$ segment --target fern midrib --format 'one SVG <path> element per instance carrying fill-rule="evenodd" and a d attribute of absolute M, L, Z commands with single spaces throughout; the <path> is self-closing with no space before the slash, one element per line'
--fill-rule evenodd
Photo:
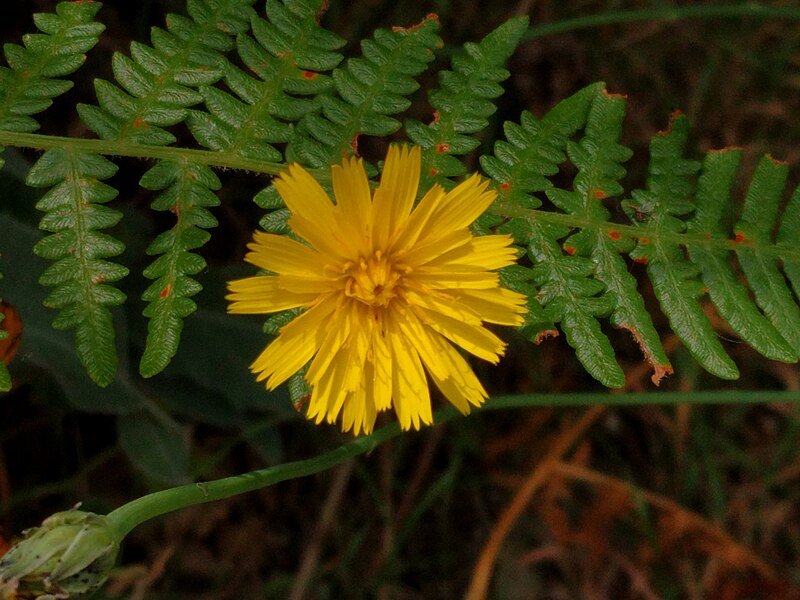
<path fill-rule="evenodd" d="M 206 48 L 204 41 L 208 35 L 219 31 L 217 24 L 229 9 L 225 2 L 221 2 L 206 20 L 200 23 L 193 21 L 197 25 L 203 28 L 203 32 L 188 43 L 181 39 L 181 50 L 168 58 L 168 68 L 154 78 L 158 85 L 153 88 L 151 92 L 144 96 L 133 98 L 139 109 L 121 128 L 117 140 L 126 142 L 139 128 L 136 123 L 151 105 L 159 103 L 161 93 L 165 86 L 178 83 L 174 80 L 174 75 L 181 67 L 185 68 L 189 61 L 192 52 L 199 48 Z"/>
<path fill-rule="evenodd" d="M 286 164 L 263 161 L 214 151 L 133 143 L 127 141 L 114 139 L 84 139 L 28 133 L 0 131 L 0 145 L 21 147 L 42 150 L 63 150 L 67 152 L 88 153 L 112 156 L 122 156 L 145 159 L 192 160 L 211 167 L 227 168 L 264 174 L 277 175 L 286 169 Z M 313 175 L 322 177 L 322 170 L 308 169 Z"/>
<path fill-rule="evenodd" d="M 752 240 L 741 240 L 713 237 L 709 238 L 705 233 L 680 233 L 637 226 L 612 223 L 602 223 L 568 214 L 524 208 L 506 201 L 497 200 L 489 210 L 493 214 L 508 218 L 520 218 L 533 222 L 542 222 L 572 228 L 596 230 L 610 237 L 612 232 L 626 238 L 635 240 L 646 239 L 651 243 L 662 241 L 684 246 L 699 246 L 712 250 L 721 250 L 732 251 L 744 249 L 751 249 L 766 257 L 800 260 L 800 247 L 778 243 L 766 245 Z"/>
<path fill-rule="evenodd" d="M 252 104 L 247 116 L 236 132 L 234 140 L 225 151 L 239 155 L 242 146 L 250 144 L 255 137 L 253 133 L 260 119 L 264 119 L 263 110 L 268 118 L 274 119 L 268 108 L 271 103 L 285 93 L 283 89 L 284 82 L 295 68 L 288 59 L 282 59 L 278 70 L 274 78 L 270 78 L 269 82 L 265 82 L 262 87 L 264 91 L 256 103 Z"/>
<path fill-rule="evenodd" d="M 354 140 L 360 132 L 360 126 L 363 116 L 372 110 L 375 99 L 382 93 L 394 93 L 387 89 L 386 81 L 389 75 L 396 73 L 395 69 L 398 62 L 404 55 L 404 49 L 414 38 L 410 36 L 406 36 L 401 39 L 395 52 L 391 53 L 392 60 L 388 63 L 386 68 L 379 69 L 379 75 L 375 82 L 368 89 L 365 100 L 358 105 L 350 105 L 356 109 L 350 122 L 341 126 L 346 134 L 339 139 L 339 145 L 332 148 L 328 158 L 328 162 L 335 162 L 345 156 L 351 144 L 355 147 Z"/>
<path fill-rule="evenodd" d="M 74 152 L 66 151 L 69 163 L 69 181 L 73 190 L 72 197 L 72 210 L 75 220 L 75 225 L 71 228 L 76 234 L 76 245 L 75 254 L 80 266 L 79 272 L 80 290 L 82 301 L 86 307 L 85 315 L 92 331 L 96 333 L 102 329 L 101 325 L 97 323 L 98 305 L 101 310 L 106 310 L 104 305 L 97 303 L 91 291 L 93 286 L 101 282 L 95 282 L 86 252 L 86 242 L 87 236 L 91 229 L 86 226 L 85 220 L 82 208 L 86 203 L 80 181 L 83 176 L 80 172 L 76 154 Z"/>

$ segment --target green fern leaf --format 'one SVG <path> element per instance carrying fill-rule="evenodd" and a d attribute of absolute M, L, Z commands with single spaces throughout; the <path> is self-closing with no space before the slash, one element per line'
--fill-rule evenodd
<path fill-rule="evenodd" d="M 610 219 L 610 213 L 600 201 L 622 194 L 623 189 L 618 182 L 626 173 L 621 164 L 629 159 L 633 152 L 619 144 L 625 111 L 624 97 L 609 95 L 604 91 L 596 96 L 589 113 L 584 138 L 577 144 L 570 142 L 567 147 L 571 162 L 579 169 L 571 191 L 552 188 L 547 190 L 547 196 L 559 208 L 576 216 L 585 225 L 581 231 L 566 238 L 562 246 L 569 256 L 589 256 L 596 267 L 590 276 L 602 284 L 602 295 L 583 300 L 575 295 L 567 301 L 568 311 L 573 312 L 561 323 L 569 342 L 576 350 L 578 357 L 590 373 L 605 384 L 611 380 L 624 385 L 624 376 L 613 358 L 614 352 L 607 338 L 600 330 L 599 323 L 591 323 L 589 317 L 606 316 L 600 313 L 586 314 L 601 299 L 607 299 L 612 305 L 610 320 L 614 326 L 624 328 L 632 333 L 654 369 L 653 381 L 657 383 L 672 369 L 637 287 L 636 281 L 628 272 L 627 264 L 618 254 L 632 250 L 632 241 L 624 238 L 612 227 L 602 226 Z M 571 321 L 585 322 L 581 335 L 589 334 L 588 338 L 569 333 L 568 327 Z M 578 282 L 567 283 L 568 288 L 579 290 Z"/>
<path fill-rule="evenodd" d="M 728 235 L 722 224 L 742 152 L 738 150 L 726 150 L 707 153 L 697 187 L 695 215 L 687 222 L 687 233 L 695 234 L 704 241 L 700 242 L 691 241 L 686 244 L 691 261 L 699 267 L 702 279 L 717 310 L 739 336 L 759 352 L 771 359 L 792 362 L 797 361 L 797 354 L 779 333 L 784 329 L 774 327 L 758 310 L 751 300 L 747 288 L 741 283 L 739 275 L 734 271 L 728 259 L 730 251 L 718 242 L 728 239 Z M 779 175 L 775 191 L 780 194 L 785 176 Z M 760 188 L 755 179 L 750 189 Z M 755 195 L 750 195 L 751 203 Z"/>
<path fill-rule="evenodd" d="M 37 121 L 30 116 L 46 110 L 52 103 L 52 98 L 61 95 L 72 87 L 72 82 L 58 78 L 74 73 L 85 61 L 85 53 L 95 46 L 105 26 L 92 20 L 102 4 L 96 2 L 61 2 L 56 7 L 56 13 L 34 13 L 34 22 L 42 33 L 25 35 L 23 39 L 24 47 L 11 43 L 4 44 L 3 51 L 10 68 L 0 66 L 0 130 L 20 132 L 32 132 L 39 128 Z M 4 163 L 0 157 L 0 168 Z"/>
<path fill-rule="evenodd" d="M 247 21 L 254 0 L 190 0 L 186 6 L 191 18 L 170 14 L 167 18 L 167 29 L 154 28 L 151 35 L 152 47 L 135 42 L 131 45 L 131 58 L 117 52 L 112 59 L 113 74 L 123 89 L 103 80 L 95 80 L 95 87 L 99 105 L 78 104 L 78 111 L 86 126 L 103 139 L 123 140 L 134 143 L 165 145 L 175 141 L 174 135 L 162 128 L 184 121 L 188 113 L 186 108 L 203 100 L 195 87 L 216 82 L 222 75 L 222 68 L 228 62 L 223 53 L 232 49 L 235 35 L 247 30 Z"/>
<path fill-rule="evenodd" d="M 788 165 L 765 156 L 759 163 L 751 180 L 740 219 L 734 228 L 735 239 L 740 242 L 736 250 L 737 259 L 755 297 L 756 302 L 775 328 L 773 339 L 780 340 L 782 336 L 790 346 L 775 358 L 787 362 L 795 362 L 800 351 L 800 309 L 795 302 L 783 276 L 779 270 L 776 257 L 772 254 L 761 251 L 772 244 L 772 234 L 788 173 Z"/>
<path fill-rule="evenodd" d="M 800 257 L 797 253 L 797 242 L 800 238 L 800 187 L 798 187 L 793 194 L 786 207 L 781 217 L 781 221 L 776 240 L 781 253 L 780 256 L 783 263 L 783 269 L 790 282 L 796 297 L 800 297 Z"/>
<path fill-rule="evenodd" d="M 244 34 L 237 36 L 237 49 L 242 60 L 260 79 L 255 79 L 234 65 L 225 65 L 225 81 L 241 101 L 229 93 L 212 87 L 200 88 L 209 112 L 192 111 L 187 123 L 198 142 L 210 149 L 268 162 L 282 161 L 283 155 L 271 145 L 288 142 L 292 131 L 287 121 L 296 121 L 319 106 L 318 102 L 300 97 L 324 92 L 332 86 L 331 78 L 317 71 L 330 70 L 341 61 L 341 55 L 333 51 L 344 45 L 344 40 L 320 27 L 318 21 L 321 2 L 296 2 L 286 3 L 270 0 L 266 8 L 268 20 L 253 16 L 251 21 L 254 38 Z"/>
<path fill-rule="evenodd" d="M 442 44 L 437 34 L 439 24 L 436 18 L 430 16 L 411 28 L 377 29 L 372 39 L 362 41 L 362 57 L 348 59 L 343 67 L 334 71 L 333 78 L 337 95 L 327 94 L 319 96 L 323 111 L 310 113 L 302 119 L 287 149 L 287 159 L 318 168 L 326 167 L 356 152 L 358 135 L 387 136 L 398 130 L 402 124 L 391 116 L 406 110 L 411 105 L 407 97 L 420 87 L 414 78 L 421 74 L 433 57 L 433 50 Z"/>
<path fill-rule="evenodd" d="M 117 196 L 116 190 L 102 183 L 116 172 L 116 166 L 102 157 L 77 153 L 66 149 L 48 151 L 37 161 L 28 174 L 27 184 L 36 187 L 52 187 L 37 204 L 37 208 L 45 212 L 39 228 L 53 233 L 38 242 L 33 250 L 40 257 L 55 261 L 40 277 L 40 284 L 55 287 L 45 300 L 46 307 L 61 309 L 52 326 L 58 329 L 75 328 L 77 354 L 90 376 L 98 385 L 106 386 L 113 381 L 117 363 L 114 330 L 109 306 L 121 304 L 125 299 L 125 294 L 108 284 L 122 279 L 128 272 L 127 268 L 104 259 L 121 254 L 125 245 L 98 230 L 114 226 L 121 217 L 121 213 L 102 205 Z"/>
<path fill-rule="evenodd" d="M 447 185 L 446 178 L 462 176 L 466 171 L 466 166 L 453 155 L 465 154 L 479 147 L 480 141 L 471 135 L 488 127 L 488 119 L 496 110 L 493 100 L 502 94 L 501 82 L 508 78 L 509 72 L 502 67 L 517 46 L 528 25 L 528 17 L 518 17 L 508 21 L 489 34 L 479 44 L 465 43 L 463 54 L 457 55 L 452 60 L 453 71 L 440 71 L 440 88 L 431 91 L 428 98 L 435 111 L 434 121 L 427 126 L 413 119 L 407 120 L 404 125 L 409 138 L 423 149 L 421 189 L 428 189 L 434 181 Z"/>
<path fill-rule="evenodd" d="M 134 41 L 131 46 L 131 58 L 116 52 L 112 61 L 114 76 L 122 88 L 103 80 L 94 81 L 99 106 L 79 105 L 78 110 L 86 125 L 102 138 L 126 142 L 160 145 L 172 143 L 176 138 L 164 128 L 181 122 L 187 118 L 189 107 L 202 101 L 204 96 L 195 88 L 218 82 L 229 62 L 223 53 L 233 50 L 235 36 L 247 30 L 254 0 L 190 0 L 187 5 L 189 18 L 172 14 L 167 16 L 167 30 L 154 28 L 151 35 L 152 47 Z M 152 319 L 148 326 L 148 340 L 140 364 L 142 375 L 149 377 L 163 369 L 176 351 L 182 328 L 182 320 L 197 308 L 191 299 L 202 287 L 188 276 L 199 272 L 206 263 L 198 256 L 187 251 L 203 245 L 209 237 L 200 227 L 213 227 L 217 222 L 202 206 L 217 205 L 207 197 L 219 188 L 219 182 L 204 165 L 184 163 L 179 168 L 173 163 L 154 167 L 142 180 L 142 186 L 156 190 L 168 188 L 154 203 L 156 210 L 172 210 L 179 220 L 173 229 L 156 239 L 150 247 L 150 253 L 166 253 L 145 270 L 145 276 L 156 280 L 144 294 L 144 299 L 150 302 L 144 315 Z M 175 190 L 187 191 L 187 198 L 175 198 Z M 186 182 L 192 176 L 198 176 L 194 182 Z M 212 186 L 201 191 L 203 183 Z M 163 299 L 159 294 L 168 289 Z"/>
<path fill-rule="evenodd" d="M 220 203 L 213 191 L 221 187 L 219 180 L 209 168 L 190 161 L 162 161 L 149 170 L 140 182 L 145 189 L 164 190 L 151 205 L 155 210 L 170 211 L 176 215 L 176 224 L 153 241 L 147 250 L 150 255 L 162 255 L 143 272 L 145 276 L 154 280 L 141 297 L 149 302 L 143 313 L 149 318 L 147 344 L 140 363 L 140 373 L 145 377 L 150 377 L 162 371 L 176 353 L 183 325 L 183 319 L 195 311 L 198 306 L 190 299 L 203 287 L 191 277 L 204 269 L 206 265 L 205 259 L 189 251 L 203 246 L 211 236 L 203 229 L 217 226 L 217 221 L 205 207 L 216 206 Z"/>
<path fill-rule="evenodd" d="M 635 260 L 647 263 L 647 272 L 656 296 L 674 331 L 704 368 L 713 374 L 725 379 L 738 378 L 738 370 L 719 342 L 710 322 L 697 299 L 706 289 L 698 277 L 700 269 L 685 258 L 679 235 L 687 228 L 682 218 L 695 210 L 693 178 L 700 168 L 699 162 L 681 157 L 689 133 L 686 117 L 678 113 L 673 118 L 669 129 L 656 135 L 651 141 L 650 148 L 651 155 L 646 190 L 636 190 L 625 208 L 634 224 L 645 229 L 630 256 Z"/>

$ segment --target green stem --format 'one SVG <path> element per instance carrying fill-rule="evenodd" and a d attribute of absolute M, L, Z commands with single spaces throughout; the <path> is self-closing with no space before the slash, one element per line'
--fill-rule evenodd
<path fill-rule="evenodd" d="M 751 2 L 734 5 L 722 6 L 705 5 L 665 6 L 636 10 L 614 10 L 598 14 L 588 15 L 530 27 L 522 40 L 531 40 L 550 35 L 607 25 L 619 24 L 643 21 L 670 21 L 691 18 L 736 18 L 749 17 L 757 19 L 777 19 L 800 20 L 800 8 L 764 6 Z"/>
<path fill-rule="evenodd" d="M 134 500 L 111 512 L 108 516 L 120 540 L 143 522 L 170 512 L 198 504 L 219 500 L 262 488 L 272 484 L 313 474 L 329 469 L 355 456 L 371 451 L 381 444 L 399 435 L 401 431 L 398 424 L 394 422 L 368 436 L 358 438 L 331 451 L 309 459 L 287 463 L 239 475 L 212 481 L 185 485 L 156 492 Z M 800 391 L 751 391 L 724 390 L 691 393 L 669 392 L 617 394 L 597 393 L 571 395 L 537 394 L 503 396 L 492 398 L 483 409 L 490 410 L 541 406 L 582 407 L 603 404 L 608 406 L 694 404 L 750 404 L 772 402 L 800 402 Z M 459 413 L 451 406 L 435 413 L 435 424 L 440 425 L 457 417 Z"/>
<path fill-rule="evenodd" d="M 59 149 L 72 150 L 78 152 L 152 159 L 192 160 L 209 166 L 244 170 L 272 175 L 276 175 L 286 169 L 286 164 L 249 159 L 226 153 L 169 146 L 157 146 L 142 144 L 135 144 L 118 140 L 87 139 L 27 133 L 0 131 L 0 146 L 16 146 L 42 150 Z"/>

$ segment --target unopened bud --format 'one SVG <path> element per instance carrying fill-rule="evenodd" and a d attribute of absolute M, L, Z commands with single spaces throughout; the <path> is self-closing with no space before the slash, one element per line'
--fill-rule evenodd
<path fill-rule="evenodd" d="M 119 541 L 107 516 L 81 511 L 76 509 L 56 513 L 44 520 L 41 526 L 24 531 L 24 538 L 10 549 L 0 560 L 0 600 L 56 600 L 77 598 L 95 591 L 105 582 L 114 564 L 119 548 Z"/>

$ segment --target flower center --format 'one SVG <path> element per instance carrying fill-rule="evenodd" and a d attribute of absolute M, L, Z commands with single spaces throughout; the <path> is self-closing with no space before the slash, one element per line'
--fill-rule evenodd
<path fill-rule="evenodd" d="M 397 294 L 402 272 L 398 270 L 389 257 L 385 256 L 381 251 L 377 251 L 369 257 L 363 257 L 354 262 L 345 265 L 345 273 L 348 277 L 345 287 L 345 294 L 370 306 L 386 307 Z"/>

